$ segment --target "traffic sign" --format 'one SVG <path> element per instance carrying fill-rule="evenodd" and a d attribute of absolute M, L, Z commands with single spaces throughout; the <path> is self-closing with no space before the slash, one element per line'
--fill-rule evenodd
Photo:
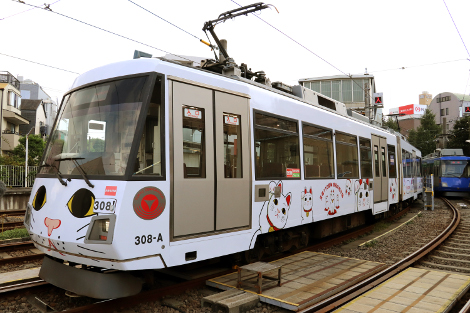
<path fill-rule="evenodd" d="M 383 93 L 373 93 L 374 103 L 375 106 L 378 107 L 383 107 Z"/>

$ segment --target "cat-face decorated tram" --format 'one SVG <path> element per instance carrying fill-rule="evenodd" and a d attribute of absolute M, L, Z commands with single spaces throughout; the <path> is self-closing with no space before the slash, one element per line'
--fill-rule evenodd
<path fill-rule="evenodd" d="M 274 253 L 306 245 L 310 239 L 324 237 L 365 223 L 370 218 L 379 218 L 399 209 L 402 202 L 414 199 L 422 192 L 419 164 L 420 152 L 398 135 L 350 116 L 343 104 L 301 86 L 294 86 L 291 91 L 284 91 L 235 75 L 225 75 L 163 59 L 152 58 L 131 60 L 108 65 L 86 72 L 76 79 L 71 90 L 64 97 L 33 188 L 26 215 L 25 224 L 36 247 L 46 254 L 40 276 L 48 282 L 75 293 L 97 298 L 116 298 L 138 293 L 142 286 L 141 274 L 147 270 L 161 269 L 229 255 L 254 260 L 267 253 Z"/>

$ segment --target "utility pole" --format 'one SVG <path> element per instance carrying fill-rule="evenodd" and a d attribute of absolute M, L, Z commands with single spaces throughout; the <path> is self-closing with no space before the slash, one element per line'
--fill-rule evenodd
<path fill-rule="evenodd" d="M 28 137 L 33 129 L 36 127 L 34 125 L 27 134 L 26 136 L 25 149 L 25 178 L 24 187 L 28 187 L 27 185 L 28 167 Z"/>
<path fill-rule="evenodd" d="M 368 83 L 367 81 L 364 85 L 364 90 L 365 108 L 365 116 L 369 119 L 369 123 L 371 123 L 372 119 L 371 117 L 370 98 L 370 88 Z"/>

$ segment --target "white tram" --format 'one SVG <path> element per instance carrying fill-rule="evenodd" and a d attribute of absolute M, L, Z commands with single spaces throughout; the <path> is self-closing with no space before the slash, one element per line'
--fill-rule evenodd
<path fill-rule="evenodd" d="M 418 159 L 422 155 L 399 135 L 348 116 L 344 105 L 300 86 L 294 86 L 292 94 L 237 76 L 226 76 L 156 58 L 126 61 L 108 65 L 89 71 L 78 77 L 63 100 L 29 201 L 25 224 L 36 247 L 46 254 L 40 276 L 48 282 L 76 293 L 98 298 L 122 297 L 139 292 L 143 283 L 136 276 L 139 270 L 158 269 L 229 255 L 243 255 L 254 260 L 263 253 L 283 251 L 307 244 L 309 238 L 326 236 L 364 223 L 368 217 L 382 217 L 399 208 L 402 201 L 415 199 L 422 191 Z"/>

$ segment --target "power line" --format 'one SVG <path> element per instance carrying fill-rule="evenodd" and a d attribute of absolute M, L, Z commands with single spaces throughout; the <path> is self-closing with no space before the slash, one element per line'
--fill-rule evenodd
<path fill-rule="evenodd" d="M 167 51 L 156 47 L 136 40 L 119 34 L 105 29 L 91 24 L 77 19 L 58 12 L 53 11 L 49 9 L 50 10 L 46 10 L 50 12 L 72 20 L 80 23 L 100 30 L 108 33 L 128 40 L 137 43 L 157 50 L 165 53 L 173 55 L 191 62 L 199 63 L 197 62 L 176 54 L 171 53 Z M 41 7 L 26 3 L 22 1 L 14 0 L 13 1 L 29 6 L 37 8 L 41 8 Z"/>
<path fill-rule="evenodd" d="M 20 12 L 16 13 L 0 19 L 0 21 L 4 20 L 11 17 L 24 13 L 35 9 L 39 8 L 38 6 L 37 8 L 33 8 Z M 49 6 L 54 4 L 62 0 L 58 0 L 54 2 L 49 5 Z"/>
<path fill-rule="evenodd" d="M 9 55 L 2 53 L 0 53 L 0 55 L 2 55 L 13 58 L 28 62 L 44 66 L 59 70 L 75 74 L 79 75 L 79 73 L 67 70 L 52 66 L 45 64 L 40 63 L 33 61 L 21 58 Z"/>
<path fill-rule="evenodd" d="M 337 70 L 347 76 L 351 77 L 353 75 L 347 74 L 317 54 L 294 39 L 274 26 L 255 14 L 251 13 L 251 14 L 259 19 L 271 27 L 285 36 L 314 55 Z M 231 1 L 241 7 L 241 5 L 233 0 L 229 0 Z"/>
<path fill-rule="evenodd" d="M 468 60 L 470 59 L 459 59 L 455 60 L 452 60 L 439 62 L 416 65 L 404 67 L 394 68 L 387 69 L 374 71 L 369 71 L 372 73 L 382 72 L 396 70 L 406 70 L 404 69 L 419 67 L 428 66 L 441 64 L 455 62 Z"/>
<path fill-rule="evenodd" d="M 444 3 L 449 14 L 456 29 L 463 44 L 467 52 L 470 58 L 470 54 L 460 33 L 456 24 L 451 14 L 449 9 L 448 8 L 446 3 L 445 0 L 443 0 Z"/>
<path fill-rule="evenodd" d="M 153 15 L 164 21 L 173 26 L 177 28 L 195 38 L 199 40 L 200 40 L 198 37 L 185 30 L 178 26 L 172 23 L 158 15 L 152 12 L 138 4 L 130 0 L 127 0 L 130 2 L 144 10 Z"/>

